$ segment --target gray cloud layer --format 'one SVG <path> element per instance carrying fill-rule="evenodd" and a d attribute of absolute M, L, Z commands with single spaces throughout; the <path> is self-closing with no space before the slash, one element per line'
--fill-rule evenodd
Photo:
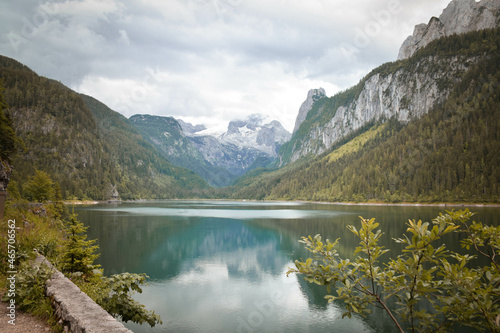
<path fill-rule="evenodd" d="M 385 62 L 395 60 L 400 45 L 416 24 L 428 21 L 431 16 L 439 16 L 449 0 L 359 0 L 351 1 L 325 0 L 123 0 L 82 0 L 48 1 L 25 0 L 0 2 L 0 53 L 25 63 L 41 75 L 59 80 L 76 90 L 94 96 L 128 117 L 136 113 L 170 115 L 196 123 L 204 122 L 210 125 L 225 125 L 229 120 L 253 113 L 267 113 L 291 130 L 300 105 L 310 88 L 323 87 L 331 95 L 354 84 L 371 69 Z"/>

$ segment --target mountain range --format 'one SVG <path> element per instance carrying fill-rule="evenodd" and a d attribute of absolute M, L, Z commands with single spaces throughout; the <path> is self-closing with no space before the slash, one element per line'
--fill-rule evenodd
<path fill-rule="evenodd" d="M 159 149 L 167 160 L 176 165 L 184 167 L 195 172 L 213 186 L 227 186 L 236 178 L 253 169 L 266 166 L 274 161 L 282 144 L 290 138 L 290 134 L 277 120 L 268 120 L 265 115 L 253 114 L 242 120 L 234 120 L 229 123 L 227 131 L 220 133 L 212 133 L 202 125 L 194 125 L 168 117 L 145 115 L 135 115 L 130 118 L 131 122 L 148 141 Z"/>
<path fill-rule="evenodd" d="M 432 17 L 428 24 L 417 25 L 413 34 L 402 44 L 397 61 L 383 64 L 366 75 L 356 86 L 328 98 L 323 88 L 311 89 L 299 109 L 293 132 L 289 134 L 279 122 L 258 114 L 231 121 L 225 131 L 214 133 L 202 125 L 193 125 L 171 117 L 135 115 L 128 119 L 91 97 L 76 93 L 58 82 L 40 76 L 13 59 L 0 56 L 0 77 L 3 83 L 8 116 L 16 133 L 25 145 L 12 160 L 14 186 L 23 193 L 23 181 L 37 170 L 44 170 L 59 183 L 65 197 L 105 199 L 117 194 L 123 199 L 159 198 L 212 197 L 252 199 L 293 199 L 335 201 L 467 201 L 498 202 L 500 193 L 500 161 L 497 155 L 500 148 L 500 68 L 500 2 L 493 0 L 453 0 L 438 18 Z"/>

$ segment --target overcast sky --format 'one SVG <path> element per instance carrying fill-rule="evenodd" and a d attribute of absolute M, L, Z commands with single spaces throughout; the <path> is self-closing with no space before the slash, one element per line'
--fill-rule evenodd
<path fill-rule="evenodd" d="M 329 97 L 355 84 L 372 69 L 383 63 L 396 60 L 400 45 L 418 23 L 427 23 L 432 16 L 439 16 L 450 0 L 167 0 L 73 0 L 59 1 L 25 0 L 20 1 L 0 0 L 0 54 L 17 59 L 41 75 L 58 80 L 76 91 L 93 96 L 127 117 L 137 113 L 170 116 L 197 124 L 226 126 L 229 120 L 243 118 L 252 113 L 264 113 L 279 121 L 291 132 L 300 106 L 305 99 L 309 89 L 323 87 Z"/>

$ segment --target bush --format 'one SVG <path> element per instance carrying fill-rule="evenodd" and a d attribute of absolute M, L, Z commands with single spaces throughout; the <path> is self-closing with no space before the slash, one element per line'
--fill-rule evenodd
<path fill-rule="evenodd" d="M 32 262 L 24 261 L 19 266 L 16 276 L 16 293 L 15 295 L 16 305 L 18 309 L 28 312 L 40 318 L 47 320 L 54 330 L 60 330 L 60 329 L 54 316 L 54 312 L 49 298 L 45 296 L 46 283 L 53 273 L 53 271 L 45 265 L 37 265 Z M 2 301 L 9 301 L 10 299 L 9 294 L 7 293 L 3 296 Z"/>
<path fill-rule="evenodd" d="M 24 186 L 24 192 L 27 198 L 32 201 L 39 202 L 46 202 L 55 198 L 55 184 L 47 173 L 42 171 L 37 170 L 35 175 L 30 177 L 27 182 Z"/>

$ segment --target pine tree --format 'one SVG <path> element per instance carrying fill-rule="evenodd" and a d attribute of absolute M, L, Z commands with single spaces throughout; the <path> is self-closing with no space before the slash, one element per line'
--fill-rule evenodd
<path fill-rule="evenodd" d="M 93 270 L 99 268 L 101 265 L 93 265 L 94 261 L 100 256 L 96 252 L 99 246 L 95 244 L 96 240 L 87 240 L 87 236 L 86 232 L 88 228 L 84 226 L 82 222 L 78 221 L 76 214 L 71 214 L 68 226 L 68 238 L 64 245 L 62 264 L 62 270 L 65 272 L 80 272 L 85 276 L 93 275 Z"/>

